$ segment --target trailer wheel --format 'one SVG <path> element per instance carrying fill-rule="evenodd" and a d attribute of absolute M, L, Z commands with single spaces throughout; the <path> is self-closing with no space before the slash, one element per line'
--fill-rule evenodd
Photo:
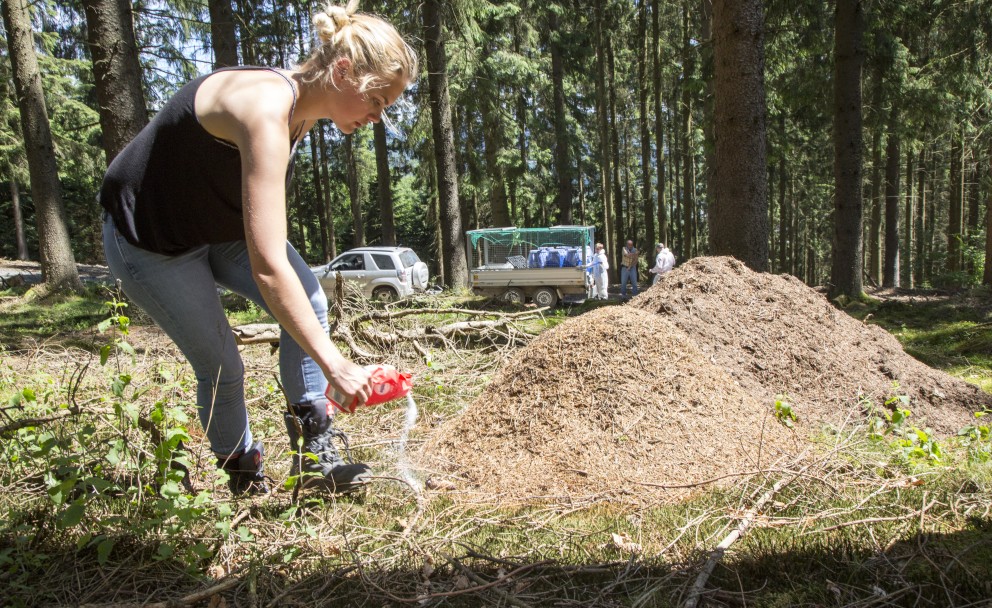
<path fill-rule="evenodd" d="M 554 307 L 558 301 L 557 291 L 554 288 L 543 287 L 538 289 L 533 293 L 532 298 L 535 304 L 540 308 L 549 307 Z"/>
<path fill-rule="evenodd" d="M 523 305 L 525 303 L 526 299 L 524 292 L 518 288 L 509 288 L 499 296 L 499 300 L 503 302 L 519 305 Z"/>

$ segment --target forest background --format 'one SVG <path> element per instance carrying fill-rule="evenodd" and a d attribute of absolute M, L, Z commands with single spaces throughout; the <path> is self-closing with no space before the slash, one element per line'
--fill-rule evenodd
<path fill-rule="evenodd" d="M 289 206 L 291 240 L 311 263 L 322 263 L 353 245 L 402 243 L 414 247 L 448 287 L 465 283 L 464 230 L 497 225 L 593 224 L 613 257 L 628 238 L 647 251 L 665 241 L 682 261 L 704 254 L 735 254 L 755 269 L 794 274 L 810 285 L 830 284 L 833 293 L 861 294 L 862 282 L 909 286 L 967 285 L 992 280 L 985 263 L 992 191 L 992 136 L 987 128 L 992 80 L 992 2 L 933 0 L 814 1 L 598 0 L 591 2 L 381 2 L 368 0 L 359 7 L 390 19 L 422 54 L 422 75 L 390 113 L 395 132 L 380 124 L 344 137 L 328 123 L 313 130 L 300 148 Z M 6 194 L 0 202 L 0 257 L 42 259 L 48 281 L 75 282 L 66 260 L 101 262 L 100 211 L 95 199 L 106 164 L 178 87 L 199 74 L 230 64 L 290 67 L 307 56 L 314 38 L 309 21 L 319 4 L 289 1 L 99 0 L 32 3 L 5 0 L 0 163 Z"/>

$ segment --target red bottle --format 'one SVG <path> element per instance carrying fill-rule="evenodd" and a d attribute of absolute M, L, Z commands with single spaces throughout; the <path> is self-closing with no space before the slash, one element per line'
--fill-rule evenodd
<path fill-rule="evenodd" d="M 365 403 L 366 406 L 373 406 L 406 396 L 412 388 L 412 375 L 399 371 L 389 365 L 374 365 L 365 367 L 371 372 L 372 392 L 369 398 Z M 354 413 L 358 406 L 357 398 L 353 398 L 350 403 L 344 404 L 345 397 L 329 384 L 325 394 L 334 408 L 344 413 Z"/>

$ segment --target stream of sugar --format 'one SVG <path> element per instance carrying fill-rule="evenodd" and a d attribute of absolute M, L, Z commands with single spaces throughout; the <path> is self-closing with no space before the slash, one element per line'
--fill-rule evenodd
<path fill-rule="evenodd" d="M 410 431 L 415 425 L 418 417 L 418 409 L 411 393 L 407 393 L 407 408 L 405 414 L 405 422 L 399 439 L 397 451 L 398 455 L 397 467 L 400 475 L 414 490 L 419 495 L 422 491 L 422 486 L 420 482 L 413 473 L 406 455 L 406 451 L 407 443 Z"/>

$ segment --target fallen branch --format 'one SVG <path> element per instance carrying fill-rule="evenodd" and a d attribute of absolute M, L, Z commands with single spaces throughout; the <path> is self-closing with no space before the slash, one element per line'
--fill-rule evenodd
<path fill-rule="evenodd" d="M 367 312 L 353 318 L 352 323 L 361 323 L 376 320 L 384 321 L 397 319 L 408 316 L 420 314 L 433 314 L 437 315 L 448 314 L 458 314 L 471 317 L 478 316 L 488 316 L 519 319 L 542 313 L 548 310 L 548 306 L 531 310 L 525 310 L 512 313 L 456 308 L 410 308 L 398 310 L 381 311 L 377 310 Z"/>
<path fill-rule="evenodd" d="M 135 602 L 100 604 L 84 604 L 78 608 L 186 608 L 232 588 L 241 582 L 237 577 L 230 577 L 204 590 L 190 594 L 179 599 L 160 602 Z"/>
<path fill-rule="evenodd" d="M 260 343 L 268 343 L 279 342 L 281 330 L 278 324 L 255 323 L 257 324 L 251 324 L 243 325 L 232 328 L 235 338 L 237 344 L 242 345 Z"/>
<path fill-rule="evenodd" d="M 776 482 L 769 490 L 765 492 L 743 516 L 738 523 L 737 527 L 724 538 L 711 553 L 704 566 L 690 589 L 683 608 L 696 608 L 706 583 L 716 566 L 726 553 L 730 546 L 746 532 L 753 522 L 763 511 L 766 504 L 787 485 L 802 476 L 810 465 L 808 465 L 793 473 L 791 477 L 783 478 Z M 806 453 L 804 453 L 797 460 L 801 459 Z"/>
<path fill-rule="evenodd" d="M 62 410 L 60 414 L 52 416 L 32 418 L 23 418 L 2 426 L 0 426 L 0 437 L 6 438 L 11 434 L 23 428 L 39 426 L 51 422 L 63 420 L 78 413 L 72 410 Z"/>
<path fill-rule="evenodd" d="M 909 517 L 921 516 L 938 501 L 934 500 L 923 506 L 921 510 L 915 511 L 908 514 L 888 517 L 881 517 L 869 518 L 845 522 L 803 533 L 804 536 L 819 533 L 835 530 L 858 525 L 888 522 L 893 521 L 906 521 Z"/>

